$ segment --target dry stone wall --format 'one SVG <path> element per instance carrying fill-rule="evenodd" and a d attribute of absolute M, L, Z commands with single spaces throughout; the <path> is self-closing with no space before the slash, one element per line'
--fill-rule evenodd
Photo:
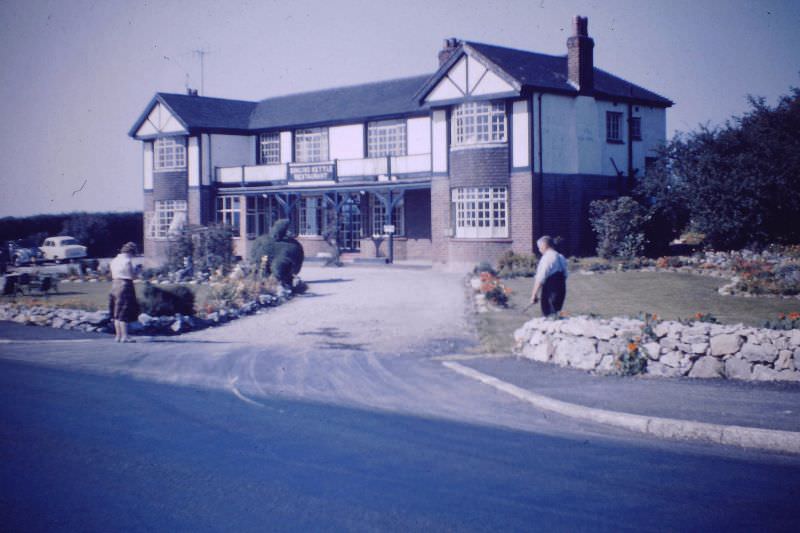
<path fill-rule="evenodd" d="M 639 354 L 647 359 L 645 374 L 664 377 L 719 378 L 765 381 L 800 381 L 800 330 L 795 329 L 786 331 L 747 327 L 740 325 L 722 325 L 697 322 L 688 324 L 670 321 L 647 324 L 641 320 L 625 318 L 601 319 L 580 316 L 557 320 L 538 318 L 529 321 L 515 332 L 516 353 L 520 356 L 538 361 L 576 368 L 601 374 L 617 373 L 616 360 L 634 345 Z"/>

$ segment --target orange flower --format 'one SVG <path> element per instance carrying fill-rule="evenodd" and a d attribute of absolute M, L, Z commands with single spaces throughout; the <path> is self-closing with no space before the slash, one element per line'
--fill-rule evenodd
<path fill-rule="evenodd" d="M 627 347 L 629 352 L 633 352 L 637 350 L 638 346 L 635 342 L 629 342 Z"/>
<path fill-rule="evenodd" d="M 799 319 L 800 319 L 800 312 L 793 312 L 789 314 L 789 319 L 793 321 Z"/>
<path fill-rule="evenodd" d="M 695 319 L 699 320 L 703 318 L 703 313 L 699 312 L 698 312 L 696 313 L 695 314 Z"/>
<path fill-rule="evenodd" d="M 654 322 L 655 321 L 659 320 L 659 318 L 657 314 L 653 314 L 651 318 Z"/>
<path fill-rule="evenodd" d="M 787 316 L 783 313 L 779 313 L 778 317 L 780 320 L 784 320 L 786 317 Z"/>

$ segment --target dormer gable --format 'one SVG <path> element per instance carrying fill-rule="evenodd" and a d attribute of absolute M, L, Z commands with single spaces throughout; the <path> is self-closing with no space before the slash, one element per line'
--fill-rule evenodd
<path fill-rule="evenodd" d="M 511 76 L 466 43 L 462 43 L 459 49 L 440 68 L 418 93 L 420 103 L 437 105 L 472 98 L 480 98 L 519 96 L 521 89 L 521 84 Z"/>

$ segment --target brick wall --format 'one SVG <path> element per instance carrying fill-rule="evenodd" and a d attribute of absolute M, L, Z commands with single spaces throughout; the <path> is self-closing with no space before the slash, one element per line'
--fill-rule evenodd
<path fill-rule="evenodd" d="M 476 147 L 466 149 L 454 150 L 450 151 L 450 187 L 475 187 L 498 186 L 509 186 L 509 150 L 507 145 L 502 146 Z"/>
<path fill-rule="evenodd" d="M 600 199 L 613 198 L 617 196 L 617 178 L 613 176 L 545 174 L 542 179 L 542 233 L 564 239 L 558 248 L 566 255 L 594 255 L 596 243 L 589 221 L 589 205 L 593 200 Z"/>
<path fill-rule="evenodd" d="M 454 264 L 463 264 L 467 266 L 474 265 L 482 261 L 487 261 L 493 264 L 505 253 L 512 248 L 512 243 L 511 239 L 450 239 L 448 243 L 448 263 Z"/>
<path fill-rule="evenodd" d="M 153 191 L 155 200 L 187 200 L 188 182 L 188 176 L 186 171 L 176 171 L 174 172 L 155 172 L 153 176 Z"/>

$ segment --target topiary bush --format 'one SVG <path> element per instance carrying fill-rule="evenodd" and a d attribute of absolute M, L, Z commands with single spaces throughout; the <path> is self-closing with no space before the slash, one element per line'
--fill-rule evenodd
<path fill-rule="evenodd" d="M 153 316 L 170 316 L 175 314 L 194 315 L 194 294 L 189 288 L 182 286 L 177 286 L 166 289 L 148 283 L 145 284 L 144 293 L 140 306 L 143 312 Z"/>
<path fill-rule="evenodd" d="M 300 272 L 304 259 L 304 252 L 301 244 L 289 234 L 289 219 L 280 219 L 274 223 L 269 233 L 261 236 L 255 240 L 251 248 L 251 260 L 257 265 L 262 275 L 272 275 L 285 286 L 292 287 L 294 277 Z"/>

